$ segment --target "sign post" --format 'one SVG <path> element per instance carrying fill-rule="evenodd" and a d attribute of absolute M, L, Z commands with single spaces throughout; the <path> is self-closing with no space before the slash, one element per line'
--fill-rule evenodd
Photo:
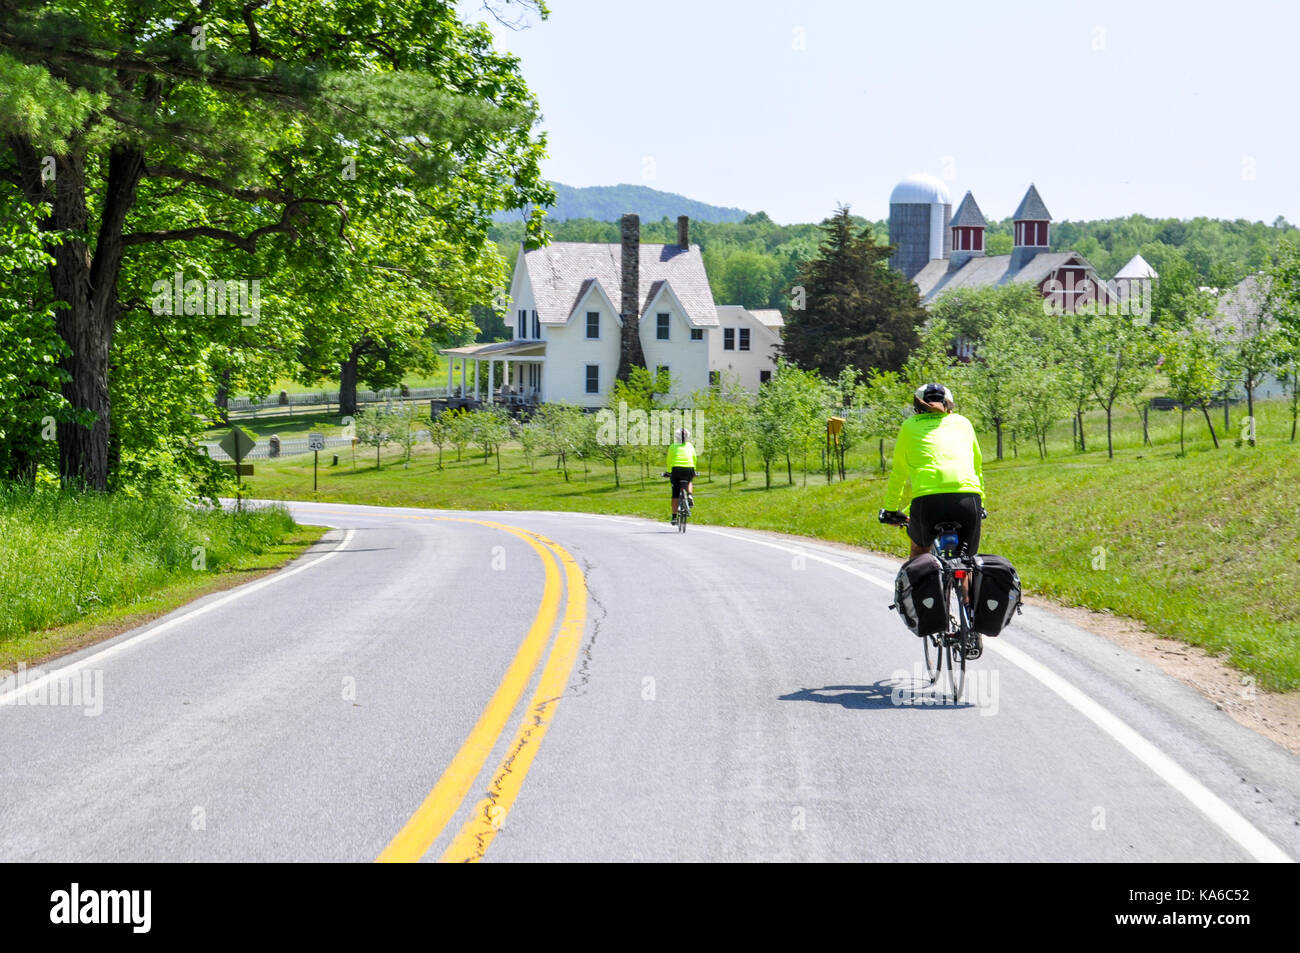
<path fill-rule="evenodd" d="M 317 492 L 318 480 L 318 471 L 319 451 L 325 448 L 325 442 L 324 435 L 319 432 L 311 432 L 308 436 L 308 448 L 314 452 L 313 475 L 313 492 Z"/>
<path fill-rule="evenodd" d="M 244 431 L 236 425 L 232 425 L 231 430 L 219 443 L 220 447 L 235 460 L 235 469 L 237 481 L 237 509 L 242 509 L 242 476 L 246 471 L 241 460 L 255 447 L 255 441 Z M 250 465 L 247 472 L 251 474 L 252 470 Z"/>

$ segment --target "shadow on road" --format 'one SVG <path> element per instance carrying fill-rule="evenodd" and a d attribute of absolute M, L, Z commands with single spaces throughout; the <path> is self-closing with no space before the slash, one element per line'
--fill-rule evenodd
<path fill-rule="evenodd" d="M 968 700 L 954 705 L 949 697 L 941 697 L 925 680 L 909 679 L 884 679 L 871 685 L 830 685 L 814 689 L 805 688 L 779 697 L 779 700 L 837 704 L 845 708 L 858 710 L 875 709 L 931 709 L 935 708 L 956 709 L 974 707 Z"/>

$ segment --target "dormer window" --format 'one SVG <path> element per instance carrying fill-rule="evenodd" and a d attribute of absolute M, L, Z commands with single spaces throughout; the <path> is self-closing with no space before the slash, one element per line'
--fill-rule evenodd
<path fill-rule="evenodd" d="M 670 313 L 657 313 L 657 319 L 656 336 L 657 340 L 670 340 Z"/>

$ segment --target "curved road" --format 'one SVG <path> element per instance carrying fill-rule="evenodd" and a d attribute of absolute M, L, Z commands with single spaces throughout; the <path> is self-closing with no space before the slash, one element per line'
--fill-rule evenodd
<path fill-rule="evenodd" d="M 308 554 L 280 573 L 197 602 L 0 691 L 1 861 L 171 860 L 952 860 L 1193 861 L 1286 860 L 1300 856 L 1300 761 L 1227 717 L 1194 692 L 1114 645 L 1032 607 L 969 668 L 966 704 L 941 704 L 919 683 L 919 645 L 889 609 L 896 562 L 843 548 L 746 531 L 695 526 L 683 537 L 661 522 L 563 513 L 462 513 L 305 503 L 290 505 L 299 521 L 336 527 Z"/>

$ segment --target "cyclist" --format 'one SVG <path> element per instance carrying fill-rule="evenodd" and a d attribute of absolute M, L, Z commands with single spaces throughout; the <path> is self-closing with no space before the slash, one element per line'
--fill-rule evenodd
<path fill-rule="evenodd" d="M 982 452 L 969 419 L 953 412 L 954 402 L 951 392 L 941 384 L 929 383 L 917 388 L 914 394 L 914 415 L 903 422 L 894 451 L 892 472 L 886 488 L 886 507 L 880 514 L 882 520 L 901 522 L 907 517 L 912 557 L 924 554 L 933 544 L 935 524 L 950 521 L 960 525 L 959 536 L 972 555 L 978 552 L 983 508 Z M 910 500 L 909 514 L 903 514 L 902 507 Z"/>
<path fill-rule="evenodd" d="M 671 486 L 671 525 L 677 525 L 679 499 L 682 492 L 686 492 L 689 503 L 693 506 L 693 481 L 696 465 L 696 452 L 690 441 L 690 431 L 684 427 L 675 431 L 673 435 L 676 441 L 670 445 L 667 454 L 666 466 L 669 471 Z"/>

